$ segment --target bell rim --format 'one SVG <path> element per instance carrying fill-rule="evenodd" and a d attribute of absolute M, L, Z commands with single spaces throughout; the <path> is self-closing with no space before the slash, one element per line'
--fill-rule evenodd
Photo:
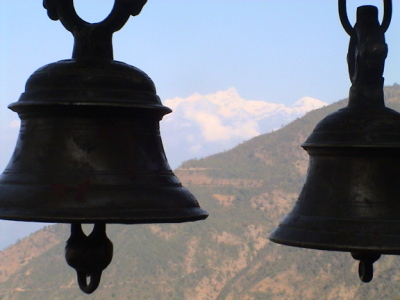
<path fill-rule="evenodd" d="M 271 233 L 269 238 L 272 242 L 288 246 L 319 250 L 328 251 L 353 252 L 370 252 L 396 255 L 400 254 L 400 220 L 392 220 L 342 219 L 288 214 L 281 222 Z M 383 224 L 386 228 L 391 229 L 384 232 L 376 230 L 382 227 Z M 352 232 L 346 230 L 349 223 L 354 225 Z M 368 221 L 370 226 L 367 229 L 364 222 Z M 337 232 L 333 232 L 330 228 L 336 228 Z M 359 230 L 362 226 L 366 229 L 364 231 Z M 397 226 L 392 225 L 397 224 Z"/>
<path fill-rule="evenodd" d="M 131 216 L 138 213 L 137 210 L 131 212 L 125 208 L 118 213 L 122 213 L 126 216 L 121 217 L 115 216 L 106 216 L 102 217 L 96 216 L 88 216 L 86 211 L 84 216 L 79 216 L 80 212 L 82 215 L 82 210 L 66 211 L 60 212 L 51 216 L 46 216 L 37 214 L 32 217 L 32 210 L 24 212 L 20 210 L 17 212 L 0 210 L 0 219 L 11 221 L 36 222 L 41 223 L 63 223 L 67 224 L 76 222 L 84 224 L 91 224 L 99 222 L 110 224 L 150 224 L 173 223 L 193 222 L 196 221 L 204 220 L 209 216 L 208 212 L 201 208 L 197 207 L 183 210 L 156 210 L 139 212 L 143 214 L 139 217 Z"/>
<path fill-rule="evenodd" d="M 74 185 L 34 184 L 5 182 L 4 175 L 0 183 L 0 219 L 19 221 L 54 223 L 94 223 L 99 222 L 121 224 L 175 223 L 203 220 L 208 217 L 208 213 L 200 207 L 198 202 L 190 191 L 177 182 L 171 182 L 176 176 L 170 176 L 153 183 L 141 185 L 137 183 L 115 184 L 92 184 Z"/>

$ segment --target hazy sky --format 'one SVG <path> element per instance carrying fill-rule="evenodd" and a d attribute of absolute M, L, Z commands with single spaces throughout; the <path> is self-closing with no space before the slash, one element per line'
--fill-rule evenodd
<path fill-rule="evenodd" d="M 196 92 L 206 94 L 234 87 L 244 99 L 290 104 L 307 95 L 329 103 L 347 97 L 350 84 L 347 71 L 346 56 L 349 38 L 342 28 L 337 15 L 337 0 L 149 0 L 139 16 L 131 18 L 122 30 L 114 34 L 114 58 L 144 70 L 155 82 L 159 96 L 163 99 L 188 96 Z M 8 161 L 10 144 L 14 143 L 13 121 L 18 120 L 17 115 L 6 108 L 8 104 L 17 100 L 29 75 L 44 64 L 71 57 L 73 37 L 59 22 L 51 21 L 42 7 L 42 0 L 2 0 L 0 7 L 0 169 Z M 389 51 L 385 72 L 386 84 L 400 83 L 400 3 L 394 2 L 393 22 L 386 35 Z M 102 20 L 109 13 L 114 0 L 75 0 L 77 11 L 83 19 L 93 22 Z M 348 0 L 349 19 L 354 23 L 357 6 L 369 4 L 379 6 L 381 13 L 383 0 Z"/>

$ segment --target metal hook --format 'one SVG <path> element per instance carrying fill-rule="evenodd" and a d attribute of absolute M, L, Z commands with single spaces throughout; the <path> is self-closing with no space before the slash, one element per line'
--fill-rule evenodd
<path fill-rule="evenodd" d="M 346 6 L 346 0 L 338 0 L 338 8 L 340 20 L 343 27 L 348 35 L 353 36 L 355 33 L 354 27 L 350 24 L 350 22 L 348 18 Z M 383 32 L 386 32 L 390 24 L 392 16 L 392 0 L 383 0 L 384 8 L 384 12 L 383 19 L 381 25 Z"/>
<path fill-rule="evenodd" d="M 352 36 L 354 33 L 354 29 L 350 22 L 348 18 L 346 4 L 346 0 L 338 0 L 338 8 L 340 20 L 343 27 L 348 34 L 348 35 Z"/>

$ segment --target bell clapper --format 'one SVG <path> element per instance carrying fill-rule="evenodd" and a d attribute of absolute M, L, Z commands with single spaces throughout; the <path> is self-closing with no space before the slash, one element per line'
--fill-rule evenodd
<path fill-rule="evenodd" d="M 106 223 L 96 223 L 90 235 L 86 236 L 83 231 L 80 223 L 71 223 L 71 235 L 66 244 L 65 251 L 65 255 L 67 263 L 76 270 L 79 287 L 84 292 L 88 294 L 93 293 L 99 285 L 101 277 L 102 271 L 108 266 L 112 259 L 113 253 L 113 245 L 106 235 Z M 88 285 L 87 278 L 90 277 L 90 282 Z"/>
<path fill-rule="evenodd" d="M 352 257 L 355 259 L 360 261 L 359 264 L 358 273 L 359 271 L 359 277 L 361 281 L 366 283 L 370 282 L 373 278 L 373 263 L 378 260 L 381 256 L 381 254 L 379 253 L 357 252 L 351 252 Z"/>

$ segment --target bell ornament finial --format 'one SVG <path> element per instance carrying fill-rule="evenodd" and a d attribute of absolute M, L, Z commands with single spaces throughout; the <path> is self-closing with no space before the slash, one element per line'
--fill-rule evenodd
<path fill-rule="evenodd" d="M 111 12 L 103 21 L 96 23 L 89 23 L 80 18 L 75 10 L 73 0 L 44 0 L 43 3 L 44 8 L 47 9 L 48 15 L 52 20 L 60 20 L 64 27 L 74 35 L 74 43 L 73 58 L 86 57 L 94 58 L 95 57 L 113 59 L 112 38 L 113 33 L 121 29 L 127 21 L 131 15 L 135 16 L 140 13 L 147 0 L 114 0 L 114 5 Z"/>

